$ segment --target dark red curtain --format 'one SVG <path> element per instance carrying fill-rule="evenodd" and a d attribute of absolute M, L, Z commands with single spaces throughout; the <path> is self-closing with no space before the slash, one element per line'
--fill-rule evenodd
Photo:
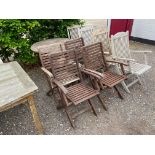
<path fill-rule="evenodd" d="M 133 19 L 111 19 L 110 32 L 110 36 L 116 34 L 118 32 L 122 32 L 123 31 L 124 32 L 129 31 L 130 36 L 131 34 L 133 22 Z"/>

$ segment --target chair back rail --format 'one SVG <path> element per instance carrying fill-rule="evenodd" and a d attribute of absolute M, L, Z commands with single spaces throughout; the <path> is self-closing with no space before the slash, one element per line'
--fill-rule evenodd
<path fill-rule="evenodd" d="M 74 39 L 67 41 L 64 43 L 66 51 L 67 50 L 75 50 L 76 48 L 76 54 L 78 59 L 81 59 L 82 57 L 82 52 L 81 47 L 85 46 L 84 45 L 84 43 L 83 38 L 77 38 L 79 39 Z M 73 54 L 74 56 L 74 53 Z"/>
<path fill-rule="evenodd" d="M 80 36 L 83 38 L 84 42 L 85 45 L 89 45 L 93 43 L 93 33 L 94 29 L 92 25 L 90 25 L 88 26 L 83 27 L 79 30 L 80 32 Z"/>
<path fill-rule="evenodd" d="M 43 47 L 39 49 L 39 55 L 42 66 L 49 70 L 51 70 L 51 65 L 50 60 L 48 55 L 53 52 L 55 53 L 64 51 L 62 49 L 62 48 L 61 44 L 51 44 L 53 45 L 48 45 L 50 46 Z"/>
<path fill-rule="evenodd" d="M 103 69 L 107 70 L 107 66 L 106 61 L 104 56 L 101 42 L 97 42 L 99 43 L 96 43 L 86 46 L 83 47 L 82 50 L 84 62 L 86 68 L 93 70 L 97 70 L 105 68 Z"/>
<path fill-rule="evenodd" d="M 115 59 L 117 59 L 117 57 L 119 61 L 119 58 L 123 58 L 125 59 L 123 60 L 124 62 L 129 64 L 129 66 L 125 68 L 127 68 L 127 71 L 128 69 L 130 73 L 132 72 L 131 65 L 130 61 L 127 60 L 131 59 L 132 59 L 132 58 L 129 47 L 129 33 L 128 31 L 126 32 L 119 32 L 116 34 L 111 36 L 112 53 L 112 54 Z"/>
<path fill-rule="evenodd" d="M 72 57 L 74 52 L 74 50 L 67 50 L 69 51 L 65 51 L 61 53 L 57 53 L 49 55 L 51 64 L 52 72 L 54 76 L 54 78 L 56 78 L 58 80 L 71 79 L 78 77 L 80 77 L 80 75 L 77 63 L 75 60 L 76 58 L 74 57 L 76 56 Z"/>
<path fill-rule="evenodd" d="M 72 26 L 74 27 L 69 27 L 67 28 L 68 38 L 71 39 L 76 39 L 80 37 L 79 31 L 81 27 L 82 26 Z"/>
<path fill-rule="evenodd" d="M 125 58 L 130 59 L 132 58 L 131 55 L 129 47 L 129 33 L 128 31 L 126 32 L 120 32 L 116 34 L 111 36 L 112 52 L 113 56 L 117 58 L 117 57 L 120 58 Z"/>
<path fill-rule="evenodd" d="M 111 46 L 110 42 L 109 33 L 108 31 L 101 31 L 103 32 L 95 33 L 93 35 L 94 43 L 97 42 L 101 42 L 102 44 L 104 53 L 109 55 L 113 54 L 111 52 Z"/>

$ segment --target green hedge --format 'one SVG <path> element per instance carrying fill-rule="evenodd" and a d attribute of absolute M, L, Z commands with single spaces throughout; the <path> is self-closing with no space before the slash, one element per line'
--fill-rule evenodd
<path fill-rule="evenodd" d="M 26 64 L 33 64 L 37 63 L 37 58 L 35 54 L 30 49 L 31 45 L 36 42 L 46 39 L 58 37 L 67 37 L 67 27 L 70 26 L 82 24 L 82 21 L 78 19 L 42 19 L 38 20 L 22 19 L 10 19 L 4 20 L 0 19 L 0 56 L 3 60 L 4 61 L 10 61 L 9 59 L 10 55 L 13 59 Z"/>

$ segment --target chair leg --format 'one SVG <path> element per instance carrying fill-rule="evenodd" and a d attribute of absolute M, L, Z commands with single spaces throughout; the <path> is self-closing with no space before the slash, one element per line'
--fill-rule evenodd
<path fill-rule="evenodd" d="M 123 97 L 116 86 L 114 86 L 114 88 L 116 91 L 120 99 L 123 99 Z"/>
<path fill-rule="evenodd" d="M 142 81 L 140 76 L 137 75 L 137 78 L 140 85 L 142 85 Z"/>
<path fill-rule="evenodd" d="M 70 123 L 73 128 L 75 128 L 75 126 L 71 117 L 67 109 L 67 107 L 65 107 L 65 111 L 69 120 Z"/>
<path fill-rule="evenodd" d="M 124 88 L 127 93 L 130 93 L 130 91 L 125 82 L 123 81 L 122 80 L 121 84 L 123 88 Z"/>
<path fill-rule="evenodd" d="M 60 98 L 61 99 L 57 100 L 54 93 L 53 94 L 53 95 L 55 102 L 58 102 L 58 105 L 56 106 L 57 110 L 61 110 L 61 109 L 65 108 L 64 101 L 63 102 L 63 97 L 59 89 L 57 89 L 58 91 L 58 95 L 59 93 Z"/>
<path fill-rule="evenodd" d="M 107 109 L 105 105 L 99 95 L 97 95 L 97 96 L 103 107 L 107 112 Z"/>
<path fill-rule="evenodd" d="M 45 94 L 48 96 L 54 95 L 53 94 L 53 89 L 52 88 Z"/>
<path fill-rule="evenodd" d="M 95 116 L 97 116 L 97 114 L 89 98 L 88 102 Z"/>
<path fill-rule="evenodd" d="M 145 78 L 145 75 L 144 74 L 142 75 L 141 76 L 143 84 L 143 88 L 145 92 L 146 91 L 148 90 Z"/>
<path fill-rule="evenodd" d="M 60 97 L 61 97 L 61 100 L 64 106 L 65 111 L 69 120 L 72 127 L 75 128 L 73 121 L 68 111 L 67 107 L 65 103 L 67 102 L 67 100 L 63 93 L 60 93 L 62 92 L 58 89 Z"/>

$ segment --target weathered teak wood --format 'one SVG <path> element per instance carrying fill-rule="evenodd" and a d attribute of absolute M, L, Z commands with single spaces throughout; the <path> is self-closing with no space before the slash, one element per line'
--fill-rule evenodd
<path fill-rule="evenodd" d="M 47 95 L 50 95 L 51 91 L 52 93 L 53 91 L 56 86 L 52 81 L 53 77 L 52 68 L 51 70 L 51 65 L 49 57 L 50 54 L 60 53 L 63 52 L 62 48 L 60 44 L 52 44 L 52 45 L 45 48 L 40 48 L 39 53 L 40 59 L 43 67 L 42 68 L 43 71 L 47 77 L 50 88 L 50 91 L 48 91 Z M 64 78 L 63 73 L 61 73 L 60 76 L 62 75 L 63 79 L 62 77 L 61 82 L 63 85 L 67 85 L 71 83 L 79 80 L 80 79 L 76 77 L 72 74 L 71 76 L 67 76 L 65 77 Z M 70 42 L 66 42 L 65 45 L 66 48 L 72 48 L 70 47 L 74 48 L 73 47 Z M 76 45 L 78 46 L 79 45 L 80 47 L 82 39 L 79 40 Z M 73 57 L 74 54 L 75 53 L 71 53 Z M 71 67 L 70 70 L 72 69 Z M 61 70 L 60 68 L 59 71 Z"/>
<path fill-rule="evenodd" d="M 107 63 L 108 61 L 105 60 L 104 54 L 101 41 L 97 43 L 94 43 L 94 44 L 83 47 L 82 53 L 83 51 L 84 64 L 85 68 L 84 70 L 91 73 L 95 74 L 103 78 L 98 78 L 97 82 L 98 80 L 99 85 L 101 85 L 101 88 L 105 88 L 103 87 L 106 86 L 112 88 L 114 87 L 118 94 L 121 99 L 123 98 L 120 93 L 116 87 L 116 85 L 120 83 L 127 78 L 126 77 L 125 75 L 119 75 L 109 71 L 109 69 Z M 123 65 L 122 63 L 113 61 L 113 63 L 117 63 L 120 64 L 122 69 L 123 69 Z M 124 70 L 121 71 L 124 72 Z"/>
<path fill-rule="evenodd" d="M 113 60 L 112 54 L 111 41 L 109 37 L 109 32 L 107 31 L 102 31 L 98 32 L 94 32 L 93 35 L 94 43 L 99 42 L 103 43 L 102 44 L 103 51 L 105 56 L 106 60 Z M 127 93 L 130 93 L 129 89 L 127 87 L 125 82 L 123 80 L 121 83 L 123 88 L 124 88 Z M 115 65 L 116 68 L 117 64 L 110 61 L 108 61 L 108 65 L 110 66 L 114 65 L 113 66 Z M 123 69 L 121 65 L 121 70 L 122 68 L 123 73 L 126 73 L 123 71 L 124 69 L 124 67 Z"/>
<path fill-rule="evenodd" d="M 76 114 L 71 115 L 68 110 L 68 108 L 70 105 L 74 105 L 75 106 L 88 100 L 89 102 L 87 103 L 90 107 L 94 114 L 96 115 L 95 109 L 89 100 L 94 97 L 98 95 L 99 95 L 99 90 L 96 90 L 91 87 L 86 85 L 83 81 L 81 73 L 79 67 L 77 59 L 76 52 L 73 50 L 70 50 L 66 51 L 62 52 L 64 53 L 60 53 L 52 54 L 50 55 L 52 72 L 53 72 L 54 78 L 53 82 L 58 86 L 58 89 L 60 93 L 61 99 L 62 100 L 64 105 L 65 111 L 67 115 L 72 127 L 74 127 L 73 118 L 74 118 L 78 115 Z M 63 79 L 67 78 L 65 77 L 70 78 L 74 77 L 78 79 L 78 83 L 74 83 L 74 81 L 73 80 L 72 84 L 64 87 L 63 83 Z M 82 110 L 82 112 L 77 113 L 80 114 L 84 112 L 86 110 Z M 74 52 L 74 56 L 73 54 Z"/>
<path fill-rule="evenodd" d="M 58 44 L 52 44 L 44 47 L 40 47 L 39 50 L 39 55 L 41 62 L 42 66 L 47 69 L 50 70 L 51 69 L 50 62 L 48 55 L 52 53 L 56 53 L 63 52 L 63 49 L 61 44 L 57 43 Z"/>
<path fill-rule="evenodd" d="M 91 40 L 92 42 L 92 37 L 90 32 L 92 32 L 94 30 L 99 30 L 100 28 L 96 26 L 92 25 L 82 25 L 84 26 L 75 25 L 77 26 L 67 27 L 68 38 L 71 39 L 76 39 L 82 37 L 83 37 L 85 42 L 87 43 L 85 44 L 90 43 Z"/>
<path fill-rule="evenodd" d="M 57 44 L 61 44 L 62 48 L 64 49 L 63 43 L 68 40 L 70 39 L 66 38 L 51 38 L 53 39 L 49 39 L 41 41 L 35 43 L 31 46 L 31 50 L 35 52 L 35 53 L 39 53 L 39 49 L 41 48 L 45 48 L 52 45 Z"/>
<path fill-rule="evenodd" d="M 28 101 L 30 106 L 31 111 L 33 116 L 35 125 L 37 130 L 39 134 L 43 134 L 43 129 L 39 119 L 39 117 L 35 108 L 35 104 L 33 98 L 33 93 L 38 89 L 36 85 L 34 83 L 29 77 L 26 73 L 17 62 L 12 62 L 8 63 L 2 64 L 0 66 L 0 112 L 7 110 L 16 106 L 20 104 L 26 103 L 26 101 Z"/>
<path fill-rule="evenodd" d="M 40 119 L 37 112 L 35 104 L 34 98 L 31 94 L 28 98 L 29 105 L 32 115 L 36 128 L 37 129 L 39 134 L 43 134 L 44 133 L 42 125 L 40 122 Z"/>
<path fill-rule="evenodd" d="M 49 58 L 49 54 L 52 53 L 56 53 L 63 52 L 63 49 L 61 44 L 59 43 L 54 43 L 56 44 L 47 45 L 49 46 L 40 47 L 39 50 L 39 55 L 42 66 L 41 70 L 42 68 L 42 70 L 45 74 L 47 78 L 47 79 L 50 89 L 47 93 L 48 97 L 49 96 L 54 93 L 53 92 L 53 91 L 55 87 L 55 86 L 52 82 L 53 76 L 51 70 L 51 66 Z"/>
<path fill-rule="evenodd" d="M 64 44 L 66 50 L 72 50 L 76 49 L 76 53 L 78 60 L 82 59 L 82 52 L 81 47 L 85 46 L 84 45 L 84 43 L 83 38 L 78 38 L 76 39 L 72 39 L 68 41 L 67 40 Z M 72 53 L 73 55 L 74 58 L 74 53 Z"/>
<path fill-rule="evenodd" d="M 139 82 L 141 83 L 140 77 L 152 67 L 148 65 L 147 58 L 146 54 L 152 52 L 150 51 L 138 51 L 130 50 L 129 45 L 129 33 L 128 31 L 126 32 L 120 32 L 116 34 L 111 36 L 112 51 L 112 55 L 115 60 L 120 60 L 127 63 L 128 65 L 128 67 L 125 67 L 124 73 L 128 73 L 129 76 L 128 76 L 130 79 L 131 75 L 135 75 L 136 76 L 135 80 L 130 83 L 127 86 L 126 84 L 126 89 L 127 89 L 131 86 L 137 82 Z M 144 57 L 145 63 L 139 63 L 135 61 L 137 60 L 132 59 L 131 52 L 136 53 L 143 53 L 144 55 Z"/>
<path fill-rule="evenodd" d="M 103 51 L 105 55 L 105 56 L 109 56 L 112 55 L 111 50 L 111 46 L 110 42 L 109 33 L 108 31 L 101 31 L 103 32 L 93 33 L 93 35 L 94 43 L 99 42 L 101 42 L 103 47 Z"/>
<path fill-rule="evenodd" d="M 91 25 L 83 27 L 79 30 L 79 32 L 81 37 L 83 38 L 84 42 L 85 45 L 89 45 L 93 43 L 93 35 L 94 27 Z"/>
<path fill-rule="evenodd" d="M 80 38 L 80 34 L 79 31 L 81 27 L 82 26 L 75 25 L 77 26 L 67 27 L 68 38 L 71 39 L 75 39 Z"/>

